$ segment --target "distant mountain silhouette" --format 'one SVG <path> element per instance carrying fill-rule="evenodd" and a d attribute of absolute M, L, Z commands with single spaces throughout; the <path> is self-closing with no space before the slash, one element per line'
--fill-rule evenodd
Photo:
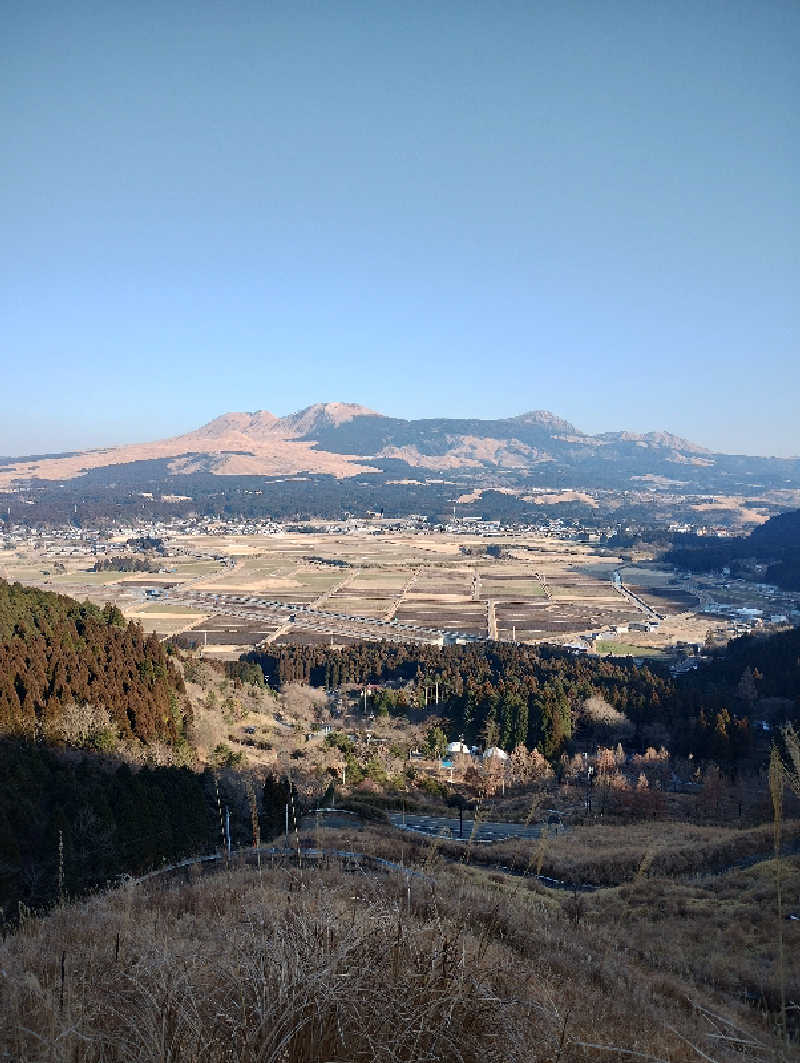
<path fill-rule="evenodd" d="M 282 418 L 265 410 L 226 413 L 192 432 L 161 441 L 67 454 L 6 459 L 0 467 L 0 490 L 26 478 L 41 481 L 74 479 L 92 471 L 140 462 L 162 462 L 166 476 L 201 472 L 221 476 L 327 475 L 342 478 L 373 474 L 444 475 L 488 486 L 521 487 L 542 484 L 592 488 L 672 490 L 678 493 L 714 491 L 757 493 L 763 488 L 800 487 L 800 459 L 777 459 L 717 454 L 669 432 L 636 433 L 623 431 L 590 435 L 549 411 L 533 410 L 506 419 L 434 418 L 408 420 L 386 416 L 354 403 L 318 403 Z"/>

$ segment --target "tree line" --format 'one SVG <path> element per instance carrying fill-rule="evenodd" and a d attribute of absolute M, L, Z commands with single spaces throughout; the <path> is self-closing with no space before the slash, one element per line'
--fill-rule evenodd
<path fill-rule="evenodd" d="M 131 572 L 155 572 L 159 571 L 159 565 L 155 562 L 146 558 L 139 558 L 131 556 L 116 556 L 98 559 L 93 566 L 93 571 L 97 572 L 108 571 Z"/>
<path fill-rule="evenodd" d="M 426 714 L 440 715 L 448 724 L 448 737 L 474 744 L 498 745 L 509 752 L 519 745 L 538 749 L 553 762 L 592 726 L 580 712 L 588 700 L 597 697 L 623 717 L 628 729 L 626 744 L 633 752 L 643 752 L 647 745 L 666 743 L 675 751 L 733 766 L 749 755 L 754 745 L 753 717 L 762 699 L 783 699 L 782 720 L 800 716 L 800 630 L 794 629 L 767 637 L 747 636 L 733 641 L 692 674 L 673 678 L 665 667 L 573 654 L 556 647 L 495 643 L 442 647 L 364 641 L 338 649 L 316 645 L 288 644 L 249 653 L 230 670 L 256 664 L 273 689 L 295 681 L 329 689 L 351 684 L 378 687 L 368 704 L 372 711 L 394 713 L 420 719 Z"/>
<path fill-rule="evenodd" d="M 224 813 L 228 810 L 232 848 L 246 847 L 263 838 L 264 845 L 283 834 L 287 803 L 292 828 L 303 814 L 302 797 L 285 779 L 268 774 L 263 781 L 240 771 L 198 772 L 186 767 L 159 766 L 136 769 L 106 755 L 53 747 L 16 738 L 0 738 L 0 855 L 0 924 L 17 919 L 20 903 L 30 908 L 44 908 L 64 897 L 74 897 L 126 875 L 137 875 L 189 857 L 218 852 L 223 848 Z"/>
<path fill-rule="evenodd" d="M 510 643 L 443 647 L 366 642 L 340 648 L 291 644 L 246 655 L 246 661 L 259 664 L 270 684 L 279 687 L 292 681 L 333 688 L 350 683 L 404 686 L 403 698 L 392 699 L 382 695 L 375 707 L 405 713 L 433 710 L 438 685 L 437 713 L 448 719 L 451 733 L 469 743 L 497 744 L 509 750 L 520 744 L 540 748 L 547 757 L 558 757 L 573 736 L 574 707 L 596 694 L 626 714 L 640 731 L 652 719 L 662 717 L 661 705 L 671 697 L 673 681 L 647 667 L 638 668 L 627 662 L 576 656 L 555 647 L 533 647 Z"/>

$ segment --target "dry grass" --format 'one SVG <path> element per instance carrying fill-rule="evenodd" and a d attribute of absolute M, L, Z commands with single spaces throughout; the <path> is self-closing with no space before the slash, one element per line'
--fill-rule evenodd
<path fill-rule="evenodd" d="M 298 871 L 241 869 L 188 884 L 128 887 L 58 911 L 43 919 L 30 919 L 0 948 L 0 1056 L 22 1061 L 190 1060 L 286 1061 L 565 1061 L 623 1057 L 678 1061 L 697 1059 L 699 1050 L 717 1061 L 773 1058 L 771 1034 L 755 1013 L 702 993 L 673 973 L 654 972 L 600 926 L 588 935 L 566 909 L 507 879 L 499 885 L 456 867 L 438 870 L 435 886 L 413 879 L 410 905 L 403 876 L 347 875 L 337 868 Z"/>
<path fill-rule="evenodd" d="M 627 883 L 638 873 L 643 861 L 647 861 L 649 874 L 670 877 L 719 872 L 741 862 L 758 857 L 767 858 L 771 852 L 773 832 L 770 825 L 744 830 L 732 828 L 704 827 L 674 821 L 660 821 L 620 826 L 600 825 L 574 828 L 546 842 L 541 873 L 569 883 L 611 886 Z M 472 848 L 472 861 L 503 864 L 522 871 L 531 866 L 532 854 L 539 849 L 536 841 L 510 841 Z M 786 845 L 796 843 L 800 837 L 800 821 L 785 823 L 784 838 Z"/>
<path fill-rule="evenodd" d="M 735 1008 L 742 1000 L 769 1017 L 767 1025 L 773 1035 L 780 1012 L 781 988 L 778 941 L 781 930 L 784 940 L 788 1029 L 800 1038 L 800 882 L 800 856 L 783 858 L 783 893 L 793 903 L 779 922 L 775 888 L 775 861 L 769 858 L 746 868 L 721 871 L 720 859 L 742 856 L 745 847 L 769 851 L 771 828 L 745 832 L 741 848 L 711 829 L 687 828 L 686 849 L 678 848 L 678 824 L 672 824 L 666 838 L 662 836 L 662 857 L 643 827 L 630 842 L 624 861 L 613 865 L 622 884 L 588 893 L 546 889 L 533 875 L 559 868 L 551 848 L 566 848 L 574 841 L 567 835 L 528 843 L 524 868 L 530 877 L 512 876 L 479 865 L 497 861 L 503 845 L 460 847 L 408 835 L 402 842 L 402 859 L 442 882 L 455 874 L 472 882 L 478 892 L 495 891 L 494 912 L 506 934 L 518 935 L 513 923 L 528 904 L 538 905 L 548 918 L 573 922 L 576 941 L 590 942 L 592 955 L 600 955 L 656 980 L 663 975 L 677 979 L 687 1000 L 711 993 L 718 1004 Z M 396 859 L 400 858 L 390 836 L 377 830 L 359 834 L 339 833 L 334 843 Z M 625 828 L 606 828 L 603 843 L 609 857 L 614 844 L 623 845 Z M 681 878 L 668 878 L 660 864 L 671 863 Z M 455 851 L 474 863 L 452 865 Z M 685 862 L 690 861 L 693 874 L 686 873 Z"/>
<path fill-rule="evenodd" d="M 538 839 L 514 839 L 486 844 L 474 844 L 436 840 L 436 850 L 448 859 L 486 866 L 504 866 L 516 872 L 531 873 L 538 866 L 542 874 L 569 884 L 611 887 L 631 881 L 640 871 L 645 860 L 649 876 L 682 877 L 720 873 L 741 863 L 770 857 L 773 849 L 773 828 L 771 824 L 745 829 L 705 826 L 674 820 L 658 820 L 615 825 L 594 825 L 570 827 L 565 833 L 549 834 L 542 845 Z M 402 845 L 419 860 L 432 844 L 425 836 L 404 832 Z M 786 820 L 783 825 L 783 851 L 794 851 L 800 843 L 800 820 Z M 399 850 L 396 834 L 388 832 L 383 836 L 375 836 L 372 843 L 386 856 Z M 543 812 L 534 808 L 532 816 L 520 815 L 508 818 L 536 823 L 542 820 Z M 499 818 L 494 810 L 479 810 L 478 817 L 484 821 Z"/>
<path fill-rule="evenodd" d="M 726 1000 L 745 999 L 754 1007 L 769 1011 L 776 1021 L 780 1013 L 780 977 L 777 946 L 777 921 L 774 861 L 766 861 L 752 867 L 693 882 L 676 882 L 642 876 L 617 889 L 580 897 L 584 925 L 602 927 L 606 936 L 623 938 L 632 960 L 701 986 Z M 795 1007 L 792 1024 L 796 1038 L 800 1033 L 800 1015 L 796 1012 L 800 997 L 800 922 L 783 922 L 786 947 L 786 990 Z M 800 859 L 786 859 L 784 871 L 785 888 L 797 899 L 800 894 Z"/>

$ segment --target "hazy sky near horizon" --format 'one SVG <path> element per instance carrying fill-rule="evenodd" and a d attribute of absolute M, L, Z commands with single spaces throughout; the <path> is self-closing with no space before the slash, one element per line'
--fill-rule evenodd
<path fill-rule="evenodd" d="M 719 451 L 800 455 L 800 195 L 800 5 L 792 0 L 553 0 L 549 2 L 366 2 L 38 3 L 0 9 L 0 226 L 0 455 L 148 440 L 189 430 L 225 411 L 266 408 L 278 415 L 323 400 L 355 401 L 395 416 L 503 416 L 548 408 L 587 431 L 669 429 Z"/>

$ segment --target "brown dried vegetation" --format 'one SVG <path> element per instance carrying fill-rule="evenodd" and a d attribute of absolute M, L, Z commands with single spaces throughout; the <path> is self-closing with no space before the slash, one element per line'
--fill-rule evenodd
<path fill-rule="evenodd" d="M 338 867 L 240 870 L 185 884 L 130 886 L 38 919 L 29 919 L 0 949 L 1 986 L 0 1053 L 17 1060 L 91 1061 L 164 1060 L 314 1061 L 353 1060 L 566 1061 L 625 1056 L 677 1061 L 706 1057 L 718 1060 L 774 1058 L 775 1039 L 758 1012 L 697 982 L 676 964 L 656 962 L 636 932 L 629 938 L 623 920 L 588 909 L 583 915 L 569 894 L 559 898 L 505 877 L 498 883 L 467 869 L 437 867 L 435 877 L 412 878 L 410 899 L 404 875 L 348 875 Z M 637 906 L 620 894 L 615 903 L 635 919 Z"/>

